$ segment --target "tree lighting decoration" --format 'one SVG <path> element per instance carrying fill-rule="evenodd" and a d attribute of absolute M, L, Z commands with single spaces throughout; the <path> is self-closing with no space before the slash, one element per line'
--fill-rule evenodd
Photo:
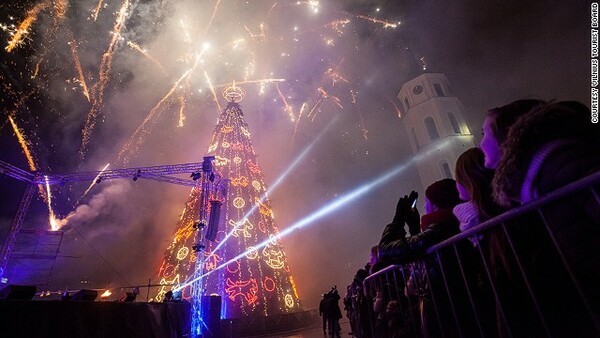
<path fill-rule="evenodd" d="M 251 134 L 239 104 L 245 93 L 238 87 L 234 87 L 224 94 L 229 103 L 222 113 L 214 130 L 208 150 L 215 158 L 213 164 L 222 177 L 230 180 L 226 199 L 222 206 L 217 237 L 214 242 L 206 242 L 204 253 L 194 253 L 189 249 L 197 242 L 200 231 L 193 230 L 193 224 L 198 220 L 200 188 L 192 189 L 174 235 L 174 239 L 167 249 L 159 274 L 162 282 L 184 283 L 193 279 L 196 255 L 204 255 L 203 273 L 214 270 L 217 265 L 227 262 L 243 253 L 242 257 L 229 263 L 226 268 L 206 276 L 202 281 L 204 294 L 219 294 L 222 298 L 223 314 L 225 318 L 237 318 L 253 316 L 268 316 L 299 311 L 300 306 L 286 255 L 277 236 L 279 231 L 275 223 L 270 201 L 265 196 L 267 188 L 250 139 Z M 167 291 L 176 288 L 176 284 L 162 287 L 153 298 L 160 302 Z M 269 246 L 256 250 L 257 245 L 270 239 Z M 183 289 L 183 297 L 189 299 L 189 286 Z"/>

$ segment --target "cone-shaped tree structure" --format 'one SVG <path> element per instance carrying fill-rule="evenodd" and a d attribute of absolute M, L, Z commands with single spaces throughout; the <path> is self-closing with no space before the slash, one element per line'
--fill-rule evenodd
<path fill-rule="evenodd" d="M 283 248 L 277 237 L 278 233 L 270 203 L 265 194 L 267 189 L 251 141 L 251 135 L 239 104 L 231 101 L 222 114 L 214 131 L 208 153 L 215 156 L 214 166 L 223 177 L 230 180 L 226 202 L 221 208 L 220 225 L 216 240 L 207 244 L 204 254 L 203 273 L 211 272 L 202 281 L 207 294 L 217 293 L 223 297 L 223 318 L 237 318 L 247 316 L 267 316 L 297 311 L 300 307 L 297 293 Z M 180 284 L 193 277 L 196 258 L 191 246 L 197 243 L 198 230 L 194 229 L 193 224 L 198 220 L 200 188 L 194 188 L 189 196 L 172 242 L 169 246 L 159 272 L 161 284 Z M 162 287 L 154 298 L 160 301 L 171 287 Z M 183 291 L 183 298 L 190 298 L 188 286 Z M 242 254 L 241 258 L 232 260 Z"/>

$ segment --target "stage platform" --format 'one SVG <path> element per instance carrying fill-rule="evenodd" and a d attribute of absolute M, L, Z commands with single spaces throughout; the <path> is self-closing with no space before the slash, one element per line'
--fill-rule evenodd
<path fill-rule="evenodd" d="M 150 338 L 189 337 L 190 333 L 191 307 L 189 303 L 102 302 L 68 301 L 50 300 L 46 301 L 0 300 L 0 336 L 14 338 L 59 337 L 102 337 L 108 338 L 131 337 Z M 317 311 L 313 310 L 275 316 L 237 319 L 224 319 L 220 321 L 220 329 L 216 337 L 271 337 L 284 336 L 293 332 L 303 332 L 318 327 L 320 320 Z"/>
<path fill-rule="evenodd" d="M 189 337 L 191 311 L 190 303 L 153 303 L 137 302 L 133 303 L 111 302 L 55 301 L 36 301 L 2 300 L 0 304 L 0 336 L 14 338 L 53 337 L 104 337 L 108 338 L 129 337 L 165 338 L 172 337 Z"/>

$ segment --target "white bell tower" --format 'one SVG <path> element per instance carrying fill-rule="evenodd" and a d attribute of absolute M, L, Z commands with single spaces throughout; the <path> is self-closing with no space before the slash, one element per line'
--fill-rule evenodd
<path fill-rule="evenodd" d="M 474 137 L 467 125 L 463 115 L 464 107 L 462 103 L 449 89 L 449 81 L 444 73 L 424 73 L 404 83 L 399 92 L 398 97 L 401 103 L 400 117 L 405 123 L 413 152 L 417 159 L 416 164 L 424 188 L 428 186 L 435 181 L 445 178 L 454 178 L 454 169 L 457 158 L 466 150 L 475 146 Z"/>

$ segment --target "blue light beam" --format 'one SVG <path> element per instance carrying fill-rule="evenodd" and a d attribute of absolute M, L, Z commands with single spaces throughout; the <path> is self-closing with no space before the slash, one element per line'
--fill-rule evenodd
<path fill-rule="evenodd" d="M 353 190 L 343 195 L 339 198 L 322 207 L 313 213 L 298 221 L 279 233 L 275 238 L 278 240 L 294 231 L 312 223 L 326 216 L 361 197 L 375 188 L 381 185 L 397 175 L 403 172 L 413 163 L 429 155 L 429 154 L 447 146 L 450 142 L 444 141 L 439 148 L 432 149 L 414 157 L 408 161 L 397 166 L 388 171 L 369 183 L 364 184 Z M 245 256 L 250 250 L 242 253 L 201 276 L 197 278 L 203 278 L 237 260 Z M 272 239 L 267 239 L 256 246 L 251 250 L 258 250 L 264 247 L 270 243 Z M 177 290 L 183 289 L 194 282 L 193 280 L 178 287 Z"/>

